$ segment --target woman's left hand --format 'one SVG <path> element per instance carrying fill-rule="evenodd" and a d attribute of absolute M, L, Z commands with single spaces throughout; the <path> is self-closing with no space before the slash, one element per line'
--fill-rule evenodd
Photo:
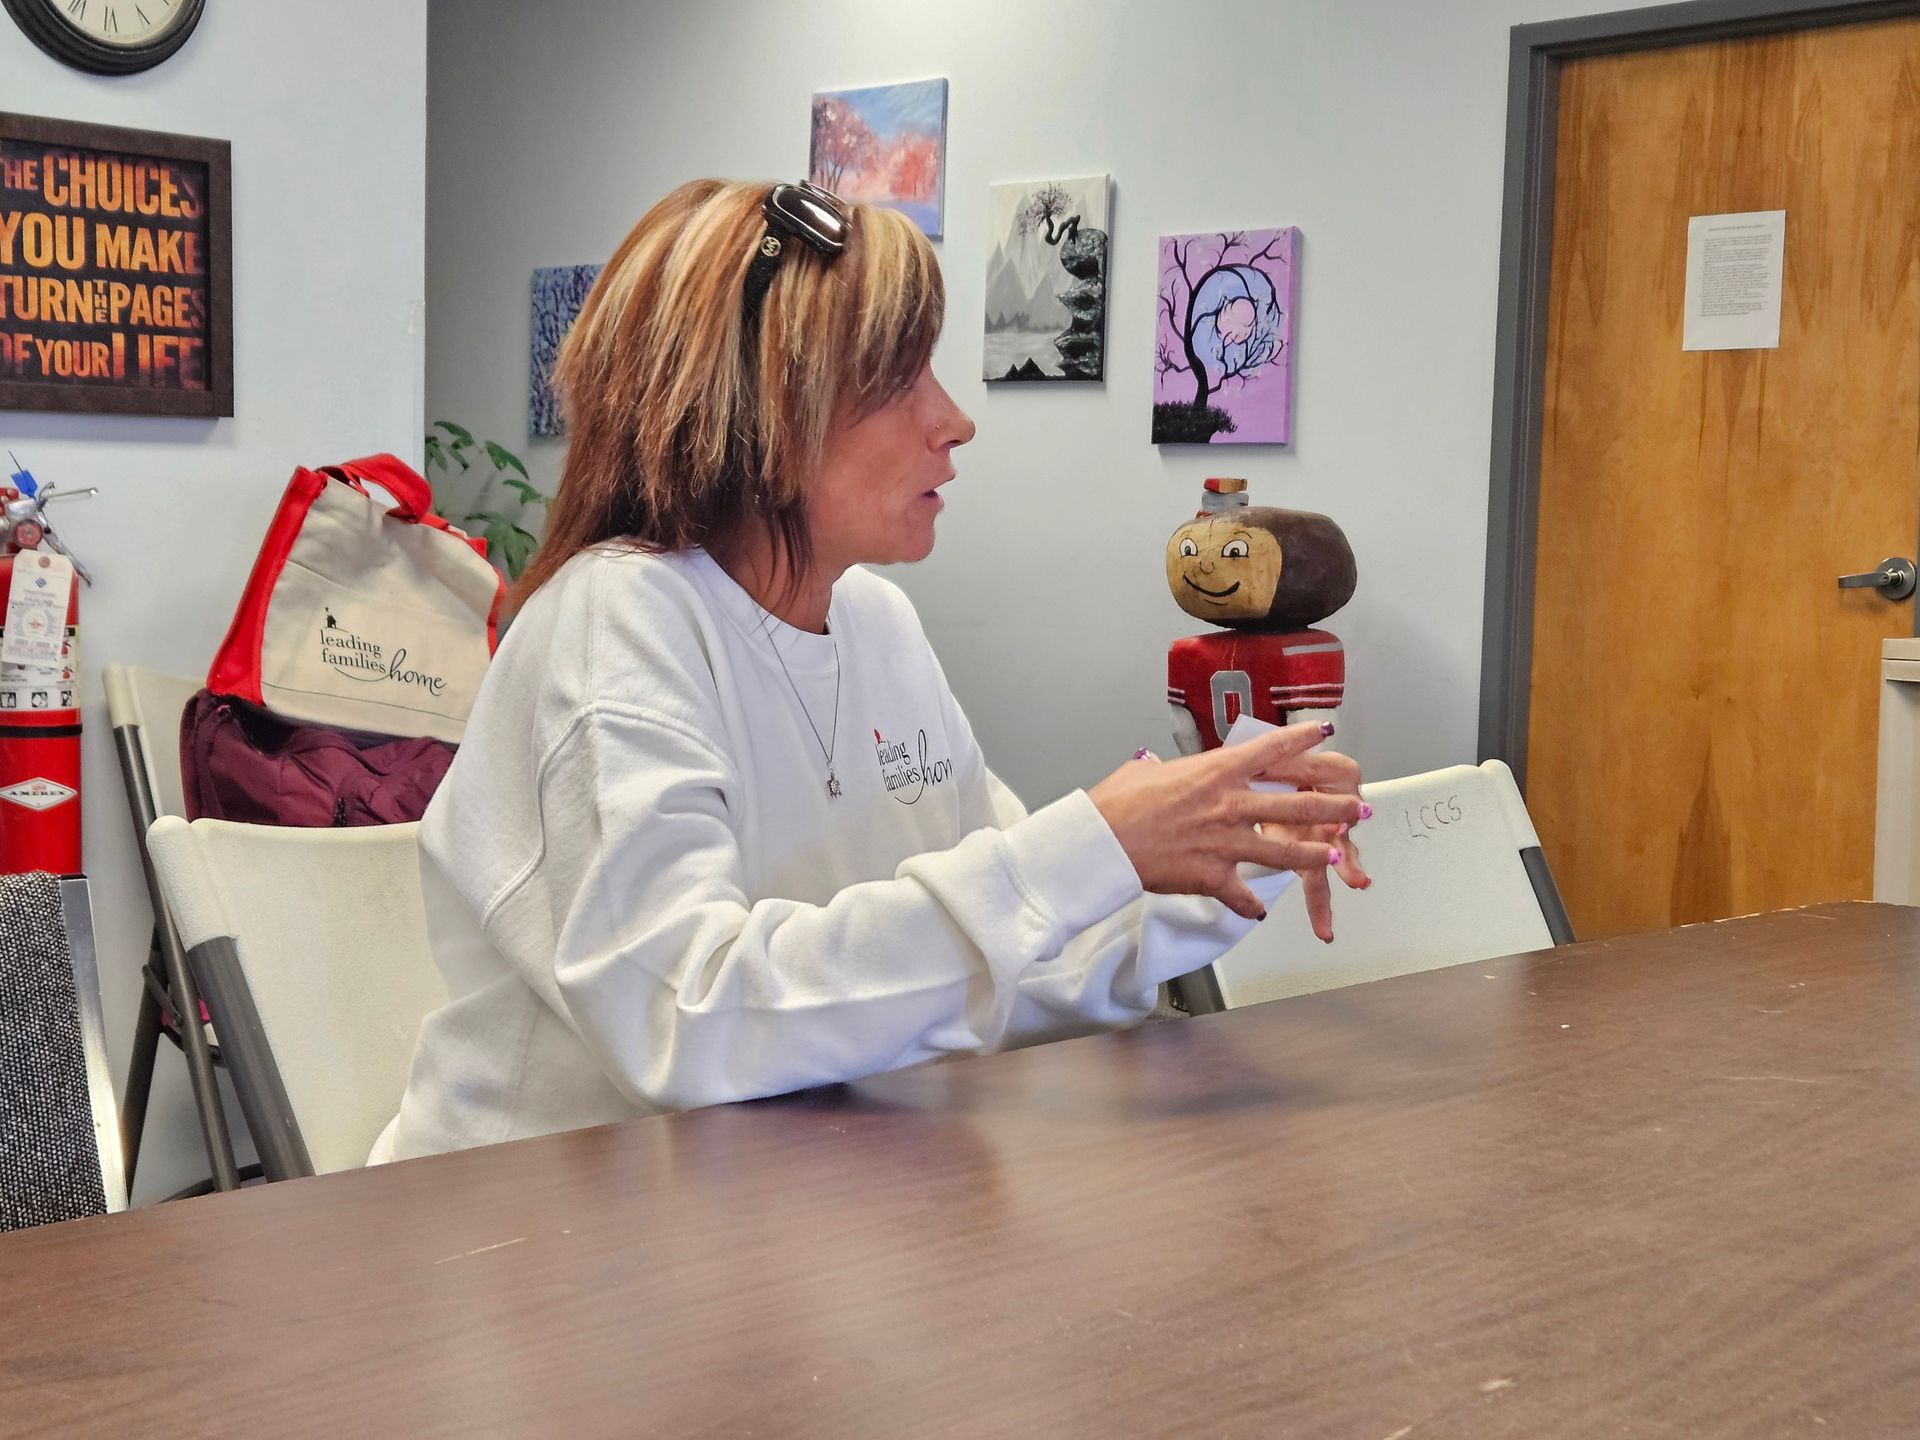
<path fill-rule="evenodd" d="M 1303 790 L 1358 796 L 1362 773 L 1357 762 L 1341 753 L 1317 751 L 1292 759 L 1275 772 L 1258 777 L 1263 780 L 1288 782 Z M 1348 889 L 1366 890 L 1373 883 L 1362 867 L 1359 849 L 1347 825 L 1306 827 L 1282 831 L 1288 838 L 1338 846 L 1343 857 L 1335 869 Z M 1327 868 L 1313 867 L 1298 871 L 1310 921 L 1317 938 L 1330 943 L 1333 937 L 1331 892 Z M 1264 834 L 1282 828 L 1269 825 L 1262 828 Z M 1362 821 L 1372 813 L 1363 808 Z"/>
<path fill-rule="evenodd" d="M 1255 778 L 1262 781 L 1286 782 L 1297 789 L 1358 796 L 1362 778 L 1358 762 L 1338 752 L 1314 751 L 1294 758 Z M 1334 867 L 1348 890 L 1366 890 L 1373 882 L 1361 865 L 1359 848 L 1348 825 L 1286 826 L 1270 824 L 1255 827 L 1263 832 L 1302 842 L 1338 847 L 1343 859 Z M 1331 888 L 1327 878 L 1328 867 L 1313 866 L 1297 869 L 1313 931 L 1325 944 L 1333 941 Z M 1138 760 L 1155 761 L 1159 758 L 1143 748 L 1136 756 Z M 1363 802 L 1360 820 L 1369 819 L 1372 809 Z"/>

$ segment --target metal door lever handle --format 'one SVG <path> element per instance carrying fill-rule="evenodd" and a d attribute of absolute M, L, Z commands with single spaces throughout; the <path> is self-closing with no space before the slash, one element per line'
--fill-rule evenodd
<path fill-rule="evenodd" d="M 1914 594 L 1917 582 L 1916 569 L 1913 562 L 1903 557 L 1888 557 L 1876 571 L 1838 577 L 1838 588 L 1874 588 L 1888 601 L 1895 602 L 1905 599 Z"/>

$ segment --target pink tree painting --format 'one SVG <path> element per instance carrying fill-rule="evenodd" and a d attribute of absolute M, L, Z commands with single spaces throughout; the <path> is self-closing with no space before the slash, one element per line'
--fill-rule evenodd
<path fill-rule="evenodd" d="M 1294 319 L 1299 231 L 1291 228 L 1165 236 L 1160 243 L 1152 438 L 1155 443 L 1287 443 L 1291 437 Z"/>
<path fill-rule="evenodd" d="M 932 239 L 942 233 L 947 80 L 934 80 L 817 94 L 813 97 L 809 178 L 846 199 L 903 211 Z"/>

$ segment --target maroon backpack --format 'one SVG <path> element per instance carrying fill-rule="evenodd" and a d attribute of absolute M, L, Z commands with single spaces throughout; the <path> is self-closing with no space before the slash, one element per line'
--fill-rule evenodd
<path fill-rule="evenodd" d="M 284 720 L 245 703 L 202 690 L 189 701 L 180 724 L 181 767 L 185 805 L 189 819 L 212 818 L 258 824 L 303 827 L 358 826 L 418 821 L 455 755 L 455 746 L 433 738 L 376 736 Z"/>

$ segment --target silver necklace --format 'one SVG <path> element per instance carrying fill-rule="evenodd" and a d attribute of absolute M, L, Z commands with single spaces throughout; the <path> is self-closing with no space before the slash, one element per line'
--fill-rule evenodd
<path fill-rule="evenodd" d="M 829 738 L 822 737 L 806 703 L 786 666 L 776 637 L 769 635 L 770 646 L 820 748 L 827 766 L 826 791 L 829 798 L 839 798 L 843 792 L 835 772 L 834 753 L 837 748 L 837 725 L 840 696 L 841 672 L 837 649 L 837 638 L 833 639 L 835 662 L 835 695 L 833 719 Z M 770 623 L 774 617 L 763 609 Z"/>

